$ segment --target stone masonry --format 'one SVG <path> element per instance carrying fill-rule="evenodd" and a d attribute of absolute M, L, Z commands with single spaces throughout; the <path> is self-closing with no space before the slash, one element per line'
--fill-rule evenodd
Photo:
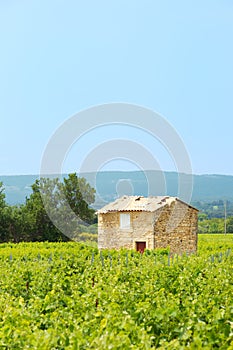
<path fill-rule="evenodd" d="M 157 209 L 152 211 L 141 210 L 130 210 L 130 208 L 112 211 L 104 210 L 98 212 L 98 245 L 99 249 L 118 249 L 123 248 L 132 249 L 136 249 L 136 242 L 146 242 L 146 249 L 165 248 L 169 247 L 171 253 L 178 253 L 176 254 L 196 252 L 197 248 L 197 218 L 198 210 L 176 198 L 167 204 L 163 205 Z M 120 215 L 125 213 L 130 214 L 130 228 L 120 228 Z M 172 197 L 164 197 L 169 199 Z"/>

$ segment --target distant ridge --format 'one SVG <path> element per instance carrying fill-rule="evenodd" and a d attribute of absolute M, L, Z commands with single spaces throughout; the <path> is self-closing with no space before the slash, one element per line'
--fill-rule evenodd
<path fill-rule="evenodd" d="M 4 183 L 3 184 L 5 189 L 6 200 L 8 204 L 12 205 L 21 204 L 25 202 L 26 197 L 29 197 L 32 192 L 31 187 L 31 185 L 40 177 L 37 175 L 3 175 L 5 176 L 0 176 L 0 181 Z"/>
<path fill-rule="evenodd" d="M 97 189 L 97 200 L 94 207 L 99 207 L 105 202 L 109 202 L 121 195 L 126 194 L 143 195 L 148 196 L 148 181 L 151 185 L 149 194 L 158 195 L 164 195 L 177 196 L 178 192 L 178 173 L 174 172 L 148 171 L 108 171 L 96 173 L 84 173 L 79 175 L 86 178 L 89 183 Z M 213 174 L 205 175 L 193 175 L 193 184 L 192 201 L 210 201 L 222 199 L 233 201 L 233 176 L 229 175 L 217 175 Z M 11 175 L 7 176 L 0 176 L 0 180 L 4 184 L 7 203 L 11 205 L 20 204 L 24 203 L 26 198 L 30 196 L 31 192 L 31 186 L 39 176 L 37 175 Z M 190 175 L 181 174 L 182 180 L 188 183 L 190 179 Z"/>

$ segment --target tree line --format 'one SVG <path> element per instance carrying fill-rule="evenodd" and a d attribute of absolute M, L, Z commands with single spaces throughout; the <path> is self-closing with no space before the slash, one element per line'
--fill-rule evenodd
<path fill-rule="evenodd" d="M 36 180 L 32 186 L 32 194 L 26 199 L 24 204 L 11 206 L 7 204 L 4 191 L 4 185 L 0 181 L 0 242 L 41 241 L 66 241 L 71 239 L 78 240 L 96 240 L 96 228 L 97 218 L 95 212 L 90 206 L 95 200 L 95 189 L 88 184 L 85 178 L 78 177 L 76 173 L 72 173 L 62 180 L 58 178 L 41 178 Z M 214 211 L 219 216 L 223 211 L 224 201 L 218 201 L 210 204 L 202 203 L 196 203 L 201 210 L 199 215 L 198 228 L 198 233 L 225 233 L 225 220 L 221 217 L 212 217 Z M 226 233 L 233 233 L 233 215 L 226 219 Z M 229 213 L 231 207 L 231 203 L 227 203 Z M 63 234 L 68 232 L 70 234 Z"/>
<path fill-rule="evenodd" d="M 4 191 L 4 185 L 0 181 L 0 242 L 40 241 L 66 241 L 71 239 L 77 239 L 81 229 L 85 226 L 93 224 L 97 222 L 95 211 L 90 206 L 95 201 L 95 190 L 87 182 L 85 178 L 78 177 L 76 173 L 72 173 L 62 180 L 58 178 L 41 178 L 36 180 L 32 187 L 32 193 L 26 200 L 24 204 L 20 205 L 11 206 L 7 204 Z M 69 232 L 68 236 L 65 232 Z"/>
<path fill-rule="evenodd" d="M 199 213 L 198 226 L 198 233 L 225 233 L 225 229 L 227 234 L 228 233 L 233 233 L 233 216 L 227 217 L 226 222 L 224 218 L 213 218 L 209 219 L 206 213 Z"/>
<path fill-rule="evenodd" d="M 192 202 L 192 205 L 197 208 L 200 212 L 206 214 L 207 219 L 218 218 L 224 218 L 225 216 L 225 211 L 227 212 L 227 216 L 229 217 L 233 216 L 233 202 L 228 200 L 223 200 L 219 199 L 221 200 L 209 201 L 211 202 L 201 201 L 196 201 Z"/>

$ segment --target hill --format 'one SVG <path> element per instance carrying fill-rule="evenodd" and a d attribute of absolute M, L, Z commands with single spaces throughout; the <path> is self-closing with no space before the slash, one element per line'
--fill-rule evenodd
<path fill-rule="evenodd" d="M 95 207 L 97 208 L 106 202 L 109 202 L 118 196 L 125 194 L 143 195 L 146 196 L 149 194 L 154 195 L 162 195 L 166 194 L 172 196 L 178 196 L 178 173 L 174 172 L 144 171 L 132 171 L 128 172 L 120 171 L 105 171 L 107 172 L 89 173 L 80 174 L 80 176 L 84 176 L 91 185 L 96 188 L 97 193 Z M 233 201 L 233 176 L 227 175 L 217 175 L 193 175 L 193 183 L 192 202 L 205 201 L 205 202 L 219 200 L 219 199 Z M 0 180 L 4 184 L 7 203 L 11 205 L 24 203 L 26 198 L 31 194 L 31 186 L 39 176 L 37 175 L 15 175 L 13 176 L 0 176 Z M 182 174 L 182 181 L 188 184 L 191 176 Z M 148 191 L 148 183 L 151 185 Z"/>

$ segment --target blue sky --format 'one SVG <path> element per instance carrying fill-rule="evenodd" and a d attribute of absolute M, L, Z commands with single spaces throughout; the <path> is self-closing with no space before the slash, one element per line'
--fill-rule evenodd
<path fill-rule="evenodd" d="M 122 102 L 137 104 L 152 109 L 166 118 L 183 140 L 192 162 L 193 172 L 197 174 L 208 173 L 233 174 L 233 164 L 232 160 L 233 142 L 232 132 L 233 120 L 233 3 L 229 0 L 162 1 L 150 0 L 85 1 L 4 0 L 0 2 L 0 114 L 1 128 L 0 175 L 9 174 L 39 174 L 41 159 L 45 148 L 52 134 L 65 120 L 81 110 L 103 103 Z M 135 131 L 128 130 L 129 139 L 137 138 L 148 147 L 158 160 L 163 170 L 174 170 L 174 165 L 159 144 L 143 136 L 139 137 Z M 100 134 L 94 134 L 82 141 L 83 157 L 97 142 L 103 142 L 107 139 L 122 137 L 122 131 L 110 129 Z M 64 171 L 75 171 L 79 166 L 80 155 L 74 146 L 73 151 L 64 162 Z M 117 163 L 111 167 L 127 171 L 130 167 L 124 161 Z M 123 133 L 127 138 L 127 129 Z"/>

